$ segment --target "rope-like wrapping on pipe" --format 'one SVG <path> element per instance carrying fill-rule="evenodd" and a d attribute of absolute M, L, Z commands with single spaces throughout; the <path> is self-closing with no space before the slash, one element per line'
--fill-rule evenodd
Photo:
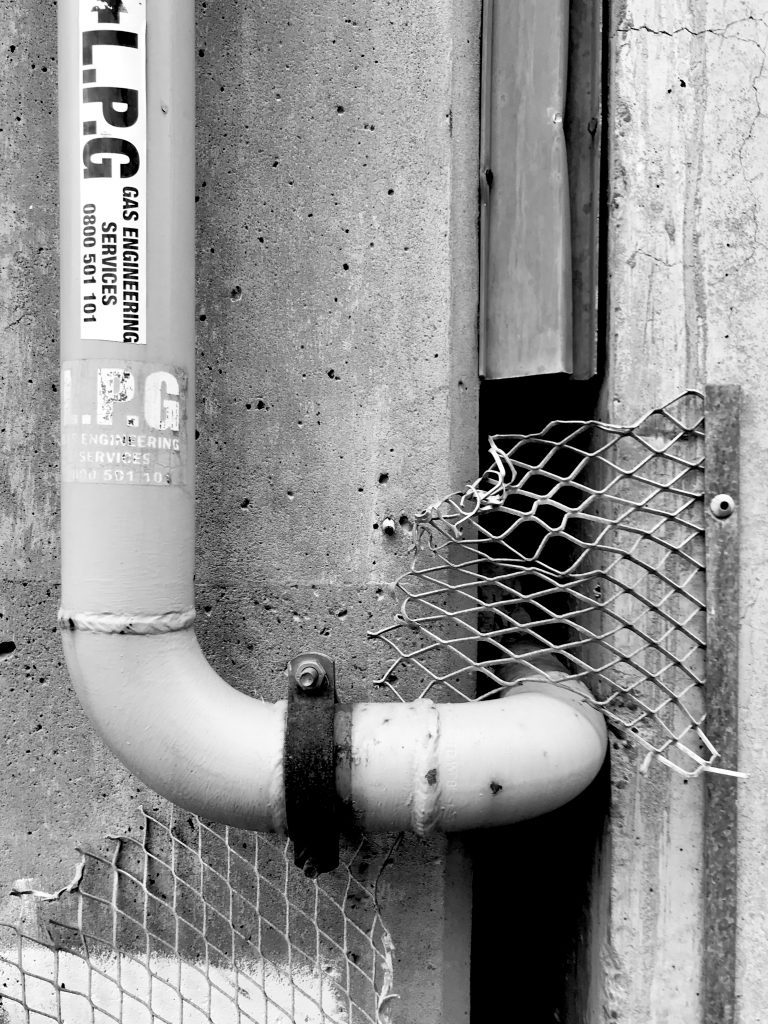
<path fill-rule="evenodd" d="M 416 834 L 423 837 L 434 831 L 438 824 L 440 812 L 441 781 L 438 767 L 440 732 L 440 719 L 438 710 L 433 701 L 426 699 L 413 702 L 423 720 L 422 728 L 427 741 L 416 748 L 414 759 L 413 784 L 413 795 L 411 809 L 411 827 Z"/>
<path fill-rule="evenodd" d="M 80 630 L 89 632 L 113 634 L 157 635 L 189 629 L 193 624 L 197 615 L 193 608 L 156 615 L 137 615 L 106 612 L 71 612 L 60 608 L 58 615 L 58 624 L 60 629 L 69 631 Z"/>

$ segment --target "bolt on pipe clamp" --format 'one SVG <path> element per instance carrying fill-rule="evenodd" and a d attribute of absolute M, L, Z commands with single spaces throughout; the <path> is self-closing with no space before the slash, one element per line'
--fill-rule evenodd
<path fill-rule="evenodd" d="M 294 862 L 309 878 L 334 869 L 339 864 L 339 836 L 335 768 L 334 720 L 336 699 L 334 661 L 319 653 L 307 653 L 292 659 L 287 665 L 288 679 L 286 732 L 283 762 L 287 828 L 294 847 Z"/>

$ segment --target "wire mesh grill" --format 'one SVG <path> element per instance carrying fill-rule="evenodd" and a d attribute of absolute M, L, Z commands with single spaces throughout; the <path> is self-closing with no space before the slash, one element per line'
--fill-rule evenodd
<path fill-rule="evenodd" d="M 598 422 L 556 421 L 534 434 L 494 436 L 490 441 L 491 468 L 476 483 L 415 517 L 413 566 L 394 585 L 402 604 L 394 623 L 371 634 L 387 644 L 395 655 L 379 682 L 402 700 L 404 691 L 456 700 L 485 699 L 544 672 L 542 657 L 555 655 L 570 677 L 583 680 L 611 724 L 648 751 L 646 766 L 654 756 L 689 777 L 714 768 L 717 754 L 704 733 L 705 607 L 704 496 L 704 398 L 690 391 L 627 428 Z"/>
<path fill-rule="evenodd" d="M 142 838 L 115 837 L 110 855 L 85 853 L 73 882 L 54 895 L 17 888 L 21 904 L 16 923 L 0 925 L 0 1021 L 4 1024 L 112 1024 L 388 1024 L 392 993 L 392 944 L 379 913 L 375 890 L 377 878 L 386 863 L 377 848 L 363 842 L 336 871 L 311 881 L 292 865 L 284 840 L 205 823 L 179 810 L 166 819 L 146 812 Z"/>

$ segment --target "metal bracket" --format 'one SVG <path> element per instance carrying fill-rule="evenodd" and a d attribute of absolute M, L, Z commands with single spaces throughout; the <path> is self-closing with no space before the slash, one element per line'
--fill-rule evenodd
<path fill-rule="evenodd" d="M 707 385 L 706 390 L 706 448 L 705 459 L 706 487 L 706 578 L 707 582 L 706 665 L 706 733 L 728 768 L 738 769 L 739 595 L 739 512 L 740 410 L 741 388 L 737 385 Z M 703 924 L 702 1019 L 705 1024 L 733 1024 L 737 1016 L 736 958 L 738 879 L 738 779 L 704 774 Z"/>
<path fill-rule="evenodd" d="M 294 845 L 294 862 L 309 878 L 334 869 L 339 864 L 339 837 L 335 775 L 334 719 L 335 715 L 335 666 L 333 660 L 320 653 L 307 653 L 294 658 L 288 664 L 287 716 L 284 755 L 284 780 L 288 834 Z"/>

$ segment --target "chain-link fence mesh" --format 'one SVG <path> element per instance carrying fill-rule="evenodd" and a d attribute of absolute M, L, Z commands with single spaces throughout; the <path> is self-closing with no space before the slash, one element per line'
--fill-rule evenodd
<path fill-rule="evenodd" d="M 704 399 L 691 391 L 627 428 L 598 422 L 556 421 L 534 434 L 494 436 L 490 441 L 491 467 L 474 485 L 445 499 L 415 518 L 413 566 L 394 585 L 403 602 L 395 622 L 372 634 L 388 644 L 396 656 L 379 682 L 401 698 L 401 690 L 465 700 L 482 699 L 543 672 L 542 655 L 557 655 L 565 672 L 586 682 L 608 721 L 654 756 L 688 776 L 713 768 L 718 755 L 703 733 L 705 652 Z"/>
<path fill-rule="evenodd" d="M 335 871 L 312 881 L 293 866 L 284 840 L 208 824 L 178 810 L 167 819 L 147 812 L 141 838 L 114 838 L 111 854 L 85 853 L 73 881 L 58 893 L 45 894 L 17 885 L 18 910 L 13 924 L 0 925 L 0 1021 L 4 1024 L 156 1024 L 388 1024 L 392 995 L 392 945 L 377 907 L 376 882 L 387 861 L 382 849 L 364 840 Z"/>

